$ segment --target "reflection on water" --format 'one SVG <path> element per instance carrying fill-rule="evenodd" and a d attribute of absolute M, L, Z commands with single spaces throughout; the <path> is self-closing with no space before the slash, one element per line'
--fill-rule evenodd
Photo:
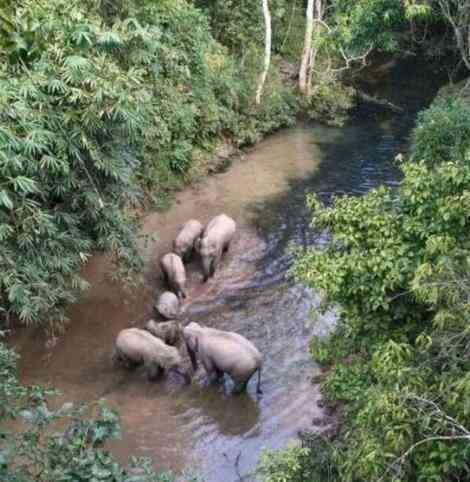
<path fill-rule="evenodd" d="M 208 481 L 239 481 L 237 471 L 246 476 L 254 467 L 262 448 L 278 448 L 324 414 L 317 404 L 320 397 L 319 388 L 309 381 L 318 368 L 308 355 L 308 343 L 312 333 L 326 333 L 335 323 L 331 312 L 311 323 L 311 312 L 319 303 L 318 297 L 302 285 L 294 284 L 285 275 L 292 259 L 286 247 L 292 242 L 305 246 L 325 241 L 309 227 L 309 214 L 305 207 L 305 193 L 315 191 L 327 203 L 333 195 L 346 193 L 359 195 L 380 184 L 395 185 L 399 175 L 391 159 L 405 148 L 415 112 L 423 104 L 423 78 L 400 88 L 400 103 L 408 108 L 404 114 L 375 116 L 363 115 L 342 129 L 307 125 L 284 131 L 264 141 L 224 173 L 214 175 L 198 186 L 179 193 L 175 205 L 167 212 L 150 214 L 144 221 L 143 230 L 147 233 L 158 232 L 158 240 L 141 247 L 148 265 L 145 288 L 129 294 L 106 278 L 107 259 L 96 255 L 88 265 L 85 274 L 93 286 L 86 298 L 70 310 L 71 324 L 65 337 L 48 353 L 38 341 L 40 334 L 29 331 L 18 334 L 15 341 L 22 355 L 22 373 L 26 382 L 50 383 L 62 390 L 64 400 L 95 399 L 104 396 L 122 415 L 124 440 L 113 444 L 113 449 L 124 461 L 129 453 L 153 457 L 157 466 L 178 470 L 187 467 L 198 467 Z M 191 387 L 183 386 L 180 379 L 172 376 L 158 383 L 148 383 L 143 371 L 130 372 L 112 367 L 110 355 L 115 335 L 124 327 L 143 324 L 151 315 L 156 292 L 160 289 L 155 261 L 167 251 L 180 225 L 192 217 L 204 222 L 222 211 L 231 216 L 238 222 L 237 236 L 215 277 L 205 284 L 196 263 L 190 266 L 188 298 L 185 303 L 184 320 L 193 320 L 222 329 L 237 331 L 253 341 L 264 354 L 263 395 L 257 399 L 253 380 L 246 395 L 231 396 L 229 380 L 223 386 L 208 386 L 201 368 Z"/>

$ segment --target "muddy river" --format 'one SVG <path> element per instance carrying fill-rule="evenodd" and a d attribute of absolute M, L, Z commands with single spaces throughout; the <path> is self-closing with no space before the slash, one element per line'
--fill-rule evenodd
<path fill-rule="evenodd" d="M 311 314 L 320 301 L 314 292 L 290 281 L 286 273 L 292 260 L 288 248 L 290 244 L 311 245 L 326 241 L 309 227 L 309 214 L 305 207 L 305 193 L 315 191 L 327 203 L 334 194 L 362 194 L 380 184 L 395 185 L 398 181 L 398 171 L 393 161 L 394 155 L 405 150 L 417 110 L 423 107 L 434 91 L 429 75 L 420 75 L 411 62 L 381 81 L 380 93 L 406 108 L 403 113 L 362 111 L 344 128 L 330 128 L 313 124 L 303 125 L 275 134 L 235 161 L 227 171 L 212 176 L 196 186 L 179 193 L 172 208 L 163 213 L 151 213 L 144 219 L 143 232 L 158 233 L 158 240 L 142 244 L 146 265 L 146 286 L 131 294 L 110 281 L 105 256 L 94 256 L 84 272 L 92 286 L 85 298 L 70 310 L 71 322 L 66 334 L 51 348 L 45 348 L 40 333 L 29 331 L 17 334 L 15 342 L 22 356 L 21 368 L 24 381 L 54 385 L 62 391 L 64 400 L 91 400 L 103 397 L 121 413 L 124 439 L 113 444 L 113 451 L 124 461 L 129 453 L 150 456 L 158 467 L 180 471 L 192 466 L 209 482 L 250 480 L 261 449 L 282 447 L 302 429 L 324 430 L 319 387 L 310 381 L 320 368 L 309 357 L 308 346 L 312 333 L 325 334 L 334 326 L 334 314 L 312 318 Z M 196 218 L 204 222 L 222 211 L 236 219 L 239 227 L 236 238 L 215 277 L 204 285 L 197 263 L 189 267 L 188 297 L 184 307 L 184 321 L 193 320 L 215 327 L 239 332 L 254 342 L 264 354 L 263 394 L 259 399 L 255 392 L 255 379 L 250 382 L 247 395 L 231 396 L 229 380 L 222 386 L 208 386 L 201 367 L 191 386 L 184 386 L 177 376 L 149 384 L 143 371 L 130 372 L 113 368 L 110 357 L 114 338 L 120 329 L 133 325 L 139 326 L 152 316 L 153 301 L 161 288 L 156 266 L 157 259 L 167 251 L 179 226 L 189 218 Z"/>

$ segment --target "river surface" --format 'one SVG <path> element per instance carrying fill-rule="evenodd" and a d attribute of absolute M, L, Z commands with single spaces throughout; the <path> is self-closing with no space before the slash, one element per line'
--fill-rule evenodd
<path fill-rule="evenodd" d="M 145 286 L 136 292 L 128 292 L 108 279 L 109 264 L 105 256 L 94 256 L 83 273 L 92 285 L 84 300 L 70 309 L 71 322 L 65 335 L 52 347 L 40 342 L 42 334 L 30 330 L 16 334 L 14 341 L 22 356 L 21 369 L 24 381 L 54 385 L 63 392 L 62 400 L 91 400 L 103 397 L 122 414 L 123 440 L 111 443 L 113 451 L 124 461 L 130 453 L 152 457 L 157 467 L 180 471 L 194 466 L 207 482 L 251 480 L 261 449 L 282 447 L 302 429 L 327 430 L 319 388 L 311 379 L 320 370 L 307 353 L 312 334 L 326 334 L 334 325 L 334 313 L 311 317 L 320 302 L 315 293 L 289 279 L 286 273 L 292 260 L 288 247 L 292 243 L 304 246 L 325 242 L 324 237 L 310 228 L 310 216 L 305 207 L 306 192 L 317 192 L 326 203 L 336 194 L 360 195 L 381 184 L 396 185 L 400 175 L 393 161 L 396 154 L 405 151 L 416 114 L 430 99 L 436 88 L 429 72 L 421 74 L 409 62 L 380 80 L 380 93 L 405 108 L 403 113 L 361 111 L 344 128 L 330 128 L 314 124 L 303 125 L 275 134 L 234 162 L 229 169 L 179 193 L 173 207 L 164 213 L 151 213 L 144 219 L 143 233 L 158 233 L 158 239 L 141 245 L 146 262 Z M 158 383 L 148 383 L 142 369 L 132 372 L 112 367 L 111 356 L 114 338 L 121 329 L 130 326 L 140 326 L 151 317 L 154 299 L 161 288 L 156 261 L 168 250 L 179 226 L 192 217 L 204 222 L 224 211 L 238 222 L 237 235 L 214 278 L 204 284 L 196 261 L 189 268 L 188 297 L 184 306 L 184 322 L 192 320 L 222 329 L 235 331 L 252 340 L 264 354 L 263 395 L 257 398 L 254 379 L 250 382 L 247 395 L 230 395 L 231 382 L 227 379 L 224 386 L 208 386 L 201 367 L 190 387 L 183 385 L 178 377 L 172 375 Z"/>

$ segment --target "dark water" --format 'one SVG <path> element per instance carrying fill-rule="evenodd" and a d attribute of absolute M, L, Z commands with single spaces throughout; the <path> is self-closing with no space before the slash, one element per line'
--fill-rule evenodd
<path fill-rule="evenodd" d="M 431 99 L 436 83 L 429 72 L 422 73 L 409 61 L 380 82 L 380 93 L 404 107 L 404 113 L 360 111 L 348 126 L 339 129 L 307 124 L 272 136 L 235 163 L 227 172 L 213 176 L 200 185 L 180 193 L 174 207 L 167 212 L 150 214 L 144 221 L 144 232 L 158 232 L 159 240 L 141 247 L 147 262 L 146 286 L 137 293 L 127 293 L 109 281 L 106 275 L 108 261 L 96 255 L 87 267 L 85 275 L 93 286 L 85 300 L 70 310 L 71 324 L 67 333 L 52 349 L 46 350 L 38 343 L 38 333 L 19 333 L 16 342 L 22 354 L 22 373 L 26 382 L 50 383 L 64 391 L 63 400 L 83 400 L 104 397 L 121 412 L 125 437 L 112 447 L 123 461 L 131 453 L 153 457 L 157 466 L 179 470 L 195 466 L 207 481 L 250 480 L 261 449 L 282 447 L 302 429 L 325 430 L 326 426 L 312 426 L 312 419 L 322 419 L 319 387 L 310 381 L 319 370 L 308 354 L 308 343 L 313 333 L 327 333 L 334 325 L 334 315 L 310 316 L 320 301 L 313 292 L 287 278 L 286 273 L 292 260 L 287 248 L 291 242 L 305 246 L 326 241 L 309 227 L 310 217 L 305 207 L 305 193 L 316 192 L 327 203 L 333 195 L 347 194 L 360 195 L 381 184 L 397 185 L 399 173 L 393 161 L 396 154 L 405 151 L 417 111 Z M 154 384 L 148 383 L 142 371 L 130 372 L 113 368 L 109 357 L 114 339 L 119 330 L 132 324 L 139 325 L 151 316 L 153 299 L 160 288 L 154 263 L 168 248 L 180 224 L 191 217 L 206 221 L 222 211 L 235 218 L 239 227 L 235 241 L 216 276 L 207 284 L 201 283 L 201 275 L 196 265 L 190 267 L 189 295 L 183 318 L 219 328 L 239 332 L 254 342 L 264 354 L 263 396 L 257 399 L 252 380 L 246 395 L 230 396 L 230 381 L 222 387 L 207 386 L 201 369 L 191 387 L 183 386 L 175 376 Z"/>

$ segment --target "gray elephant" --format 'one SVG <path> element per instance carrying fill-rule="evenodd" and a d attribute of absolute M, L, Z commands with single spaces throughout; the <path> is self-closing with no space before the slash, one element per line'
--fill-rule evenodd
<path fill-rule="evenodd" d="M 221 214 L 212 219 L 205 228 L 200 240 L 196 243 L 196 247 L 201 256 L 204 276 L 204 281 L 213 276 L 222 256 L 223 252 L 227 251 L 235 233 L 236 229 L 236 222 L 225 214 Z"/>
<path fill-rule="evenodd" d="M 226 372 L 235 382 L 234 392 L 238 393 L 245 390 L 248 382 L 254 373 L 258 371 L 257 393 L 261 393 L 261 373 L 263 361 L 262 355 L 252 343 L 239 334 L 201 326 L 197 323 L 192 322 L 183 328 L 182 334 L 195 372 L 197 368 L 197 356 L 202 363 L 210 379 L 220 380 Z"/>
<path fill-rule="evenodd" d="M 179 316 L 180 306 L 180 302 L 177 296 L 173 292 L 167 291 L 160 295 L 155 306 L 156 311 L 163 317 L 167 319 L 174 319 Z"/>
<path fill-rule="evenodd" d="M 173 245 L 173 251 L 182 258 L 184 263 L 188 263 L 191 259 L 194 249 L 195 244 L 202 234 L 203 230 L 203 226 L 199 221 L 192 219 L 185 223 L 175 239 Z"/>
<path fill-rule="evenodd" d="M 162 340 L 169 345 L 177 345 L 180 339 L 181 331 L 181 326 L 179 322 L 175 320 L 164 322 L 159 322 L 159 323 L 154 320 L 149 320 L 146 324 L 144 328 L 156 337 Z"/>
<path fill-rule="evenodd" d="M 183 360 L 178 350 L 174 347 L 168 345 L 147 331 L 136 328 L 129 328 L 121 331 L 118 335 L 115 342 L 114 360 L 122 363 L 129 367 L 141 364 L 145 366 L 149 380 L 155 380 L 166 370 L 170 370 L 174 371 L 183 377 L 187 383 L 190 383 L 191 377 L 188 371 L 184 369 Z"/>
<path fill-rule="evenodd" d="M 186 284 L 186 275 L 185 268 L 181 259 L 179 256 L 173 253 L 166 253 L 161 259 L 160 264 L 163 276 L 168 285 L 176 294 L 180 298 L 186 298 L 185 286 Z"/>

